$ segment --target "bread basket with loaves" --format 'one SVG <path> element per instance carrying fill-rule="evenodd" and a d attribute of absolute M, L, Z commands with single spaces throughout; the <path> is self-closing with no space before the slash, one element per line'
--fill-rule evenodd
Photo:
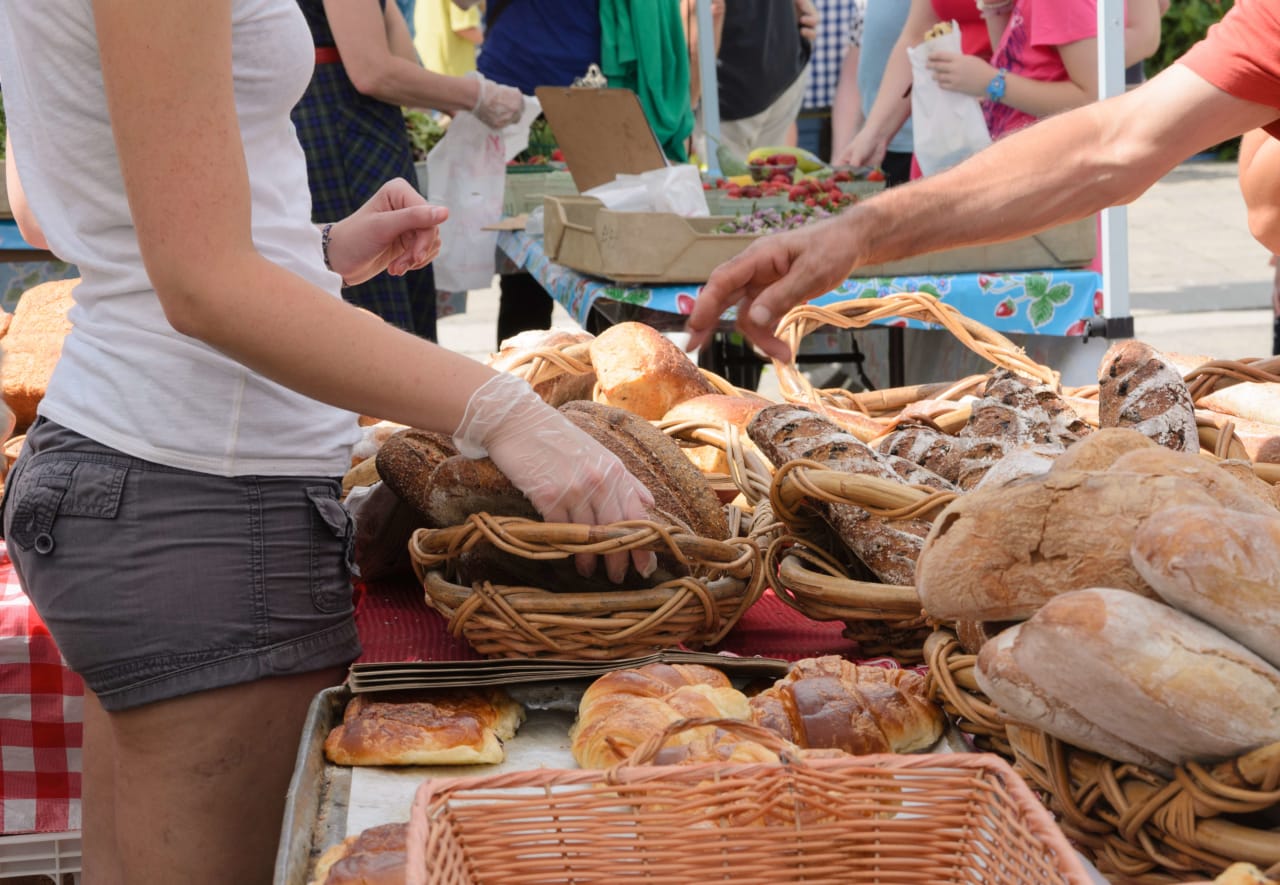
<path fill-rule="evenodd" d="M 906 663 L 922 662 L 924 642 L 931 632 L 914 586 L 914 561 L 937 513 L 964 488 L 962 480 L 977 479 L 1002 451 L 1020 441 L 994 439 L 995 428 L 1007 426 L 1007 414 L 1017 406 L 1057 387 L 1057 373 L 1028 359 L 1016 345 L 935 298 L 919 293 L 857 299 L 824 307 L 802 306 L 786 314 L 777 334 L 796 352 L 803 337 L 822 327 L 859 328 L 890 317 L 909 317 L 937 325 L 996 366 L 996 373 L 940 383 L 859 393 L 813 388 L 795 364 L 774 363 L 785 404 L 766 409 L 749 428 L 751 438 L 775 466 L 768 511 L 774 525 L 758 520 L 752 529 L 764 542 L 767 578 L 780 599 L 813 619 L 844 621 L 847 636 L 857 640 L 865 654 L 888 654 Z M 947 474 L 920 454 L 930 448 L 951 453 L 953 471 Z M 971 454 L 960 459 L 958 442 L 973 443 Z"/>
<path fill-rule="evenodd" d="M 606 770 L 532 770 L 493 776 L 427 780 L 417 791 L 409 818 L 408 883 L 613 882 L 640 878 L 653 883 L 683 883 L 728 879 L 745 885 L 911 881 L 937 883 L 983 882 L 989 885 L 1087 885 L 1091 879 L 1049 815 L 1007 763 L 987 753 L 805 757 L 767 729 L 732 719 L 678 720 L 638 748 L 627 761 Z M 658 765 L 650 761 L 681 730 L 711 727 L 732 731 L 777 753 L 784 761 L 728 762 Z"/>
<path fill-rule="evenodd" d="M 1280 508 L 1273 477 L 1272 443 L 1280 441 L 1272 361 L 1178 362 L 1134 340 L 1113 345 L 1099 368 L 1099 386 L 1066 394 L 1100 428 L 1079 439 L 1036 474 L 965 492 L 943 510 L 917 562 L 916 585 L 926 611 L 942 626 L 925 643 L 931 688 L 953 720 L 980 745 L 1006 754 L 1043 796 L 1069 836 L 1113 882 L 1153 884 L 1209 879 L 1242 859 L 1267 870 L 1280 864 Z"/>

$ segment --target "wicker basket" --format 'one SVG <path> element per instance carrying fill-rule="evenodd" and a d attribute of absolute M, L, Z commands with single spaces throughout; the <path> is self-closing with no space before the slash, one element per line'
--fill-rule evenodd
<path fill-rule="evenodd" d="M 960 730 L 971 737 L 978 748 L 1012 759 L 1014 754 L 1008 738 L 1006 720 L 979 688 L 974 675 L 977 655 L 964 651 L 954 632 L 948 629 L 938 629 L 932 633 L 924 643 L 924 653 L 928 668 L 926 690 L 930 697 L 942 706 L 951 722 Z"/>
<path fill-rule="evenodd" d="M 550 523 L 479 513 L 458 526 L 437 530 L 419 529 L 410 540 L 409 553 L 415 572 L 424 585 L 428 604 L 447 618 L 452 635 L 464 637 L 480 654 L 497 657 L 546 657 L 606 660 L 633 657 L 682 644 L 693 647 L 716 644 L 761 595 L 764 584 L 757 545 L 743 536 L 717 541 L 679 532 L 653 522 L 638 521 L 602 526 Z M 454 582 L 450 565 L 464 553 L 484 543 L 526 559 L 557 560 L 583 553 L 598 554 L 647 550 L 667 553 L 689 566 L 690 576 L 660 583 L 648 589 L 601 592 L 559 592 L 537 587 L 496 585 L 485 580 L 469 587 Z"/>
<path fill-rule="evenodd" d="M 781 763 L 656 766 L 646 763 L 674 730 L 705 725 L 725 726 L 765 744 L 772 734 L 749 725 L 715 720 L 680 721 L 641 748 L 627 763 L 609 770 L 536 770 L 489 776 L 425 781 L 414 798 L 408 838 L 409 885 L 457 883 L 610 883 L 642 879 L 648 885 L 687 885 L 694 882 L 731 881 L 740 885 L 780 885 L 784 883 L 984 883 L 988 885 L 1085 885 L 1091 880 L 1051 817 L 1006 762 L 987 754 L 888 755 L 803 759 L 783 752 Z"/>
<path fill-rule="evenodd" d="M 889 655 L 906 665 L 922 662 L 924 641 L 932 631 L 914 586 L 883 584 L 858 568 L 859 563 L 842 562 L 830 553 L 844 545 L 829 536 L 824 524 L 805 505 L 815 501 L 853 505 L 885 518 L 932 517 L 956 496 L 952 493 L 904 486 L 898 482 L 830 470 L 815 462 L 793 461 L 776 472 L 770 491 L 770 512 L 778 527 L 770 533 L 757 523 L 752 529 L 769 540 L 763 549 L 767 579 L 778 598 L 806 616 L 819 621 L 844 621 L 845 636 L 858 642 L 863 655 Z"/>
<path fill-rule="evenodd" d="M 964 652 L 952 631 L 938 630 L 926 643 L 929 694 L 944 707 L 952 721 L 981 747 L 1013 759 L 1016 768 L 1039 791 L 1067 834 L 1113 881 L 1155 885 L 1212 878 L 1236 860 L 1249 860 L 1265 868 L 1280 861 L 1280 742 L 1210 769 L 1192 763 L 1179 769 L 1173 778 L 1071 746 L 1042 732 L 1009 721 L 983 694 L 973 677 L 976 656 Z"/>
<path fill-rule="evenodd" d="M 1029 359 L 1021 349 L 1003 336 L 934 297 L 920 293 L 905 293 L 882 298 L 855 299 L 821 307 L 803 305 L 789 311 L 778 324 L 777 336 L 797 354 L 802 338 L 819 328 L 832 327 L 840 329 L 863 328 L 878 321 L 896 317 L 919 320 L 938 325 L 951 332 L 961 343 L 993 364 L 1049 385 L 1057 386 L 1059 379 L 1056 372 Z M 786 401 L 809 406 L 864 441 L 870 442 L 892 429 L 892 418 L 877 416 L 875 404 L 884 398 L 854 394 L 840 389 L 814 389 L 795 363 L 773 362 L 778 378 L 780 393 Z M 954 398 L 972 388 L 977 380 L 970 378 L 948 385 L 929 385 L 907 389 L 921 396 L 942 399 Z"/>
<path fill-rule="evenodd" d="M 1179 768 L 1172 778 L 1079 749 L 1039 732 L 1010 724 L 1007 729 L 1018 769 L 1047 796 L 1047 803 L 1058 817 L 1063 829 L 1113 881 L 1149 885 L 1212 878 L 1236 861 L 1247 860 L 1265 869 L 1280 863 L 1280 742 L 1209 768 L 1191 762 Z"/>

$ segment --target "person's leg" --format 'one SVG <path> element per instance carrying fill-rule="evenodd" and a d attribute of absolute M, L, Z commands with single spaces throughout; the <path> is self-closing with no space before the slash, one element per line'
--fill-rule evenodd
<path fill-rule="evenodd" d="M 271 883 L 287 791 L 308 706 L 318 691 L 341 682 L 343 670 L 332 669 L 212 690 L 107 715 L 116 753 L 114 822 L 125 881 L 130 885 L 223 885 Z M 92 858 L 86 857 L 86 873 L 92 875 Z"/>
<path fill-rule="evenodd" d="M 806 79 L 802 74 L 761 114 L 757 115 L 758 127 L 755 146 L 783 145 L 789 127 L 796 122 L 802 104 Z"/>
<path fill-rule="evenodd" d="M 115 769 L 114 741 L 108 715 L 102 708 L 93 692 L 86 690 L 83 707 L 81 802 L 82 815 L 81 848 L 83 867 L 81 885 L 125 885 L 116 828 L 114 773 Z"/>
<path fill-rule="evenodd" d="M 532 275 L 526 273 L 501 275 L 499 279 L 499 307 L 497 321 L 497 341 L 499 348 L 503 341 L 523 331 L 550 328 L 554 305 L 552 298 Z"/>

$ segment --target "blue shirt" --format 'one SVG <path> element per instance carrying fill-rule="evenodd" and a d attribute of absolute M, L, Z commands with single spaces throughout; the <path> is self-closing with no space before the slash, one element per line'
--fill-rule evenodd
<path fill-rule="evenodd" d="M 489 0 L 484 41 L 477 56 L 477 70 L 486 77 L 499 83 L 516 87 L 531 96 L 538 85 L 568 86 L 601 59 L 601 30 L 598 0 L 512 0 L 504 5 L 498 0 Z M 491 25 L 495 10 L 499 13 Z"/>
<path fill-rule="evenodd" d="M 858 72 L 858 85 L 864 117 L 869 113 L 880 87 L 889 56 L 903 28 L 911 4 L 909 0 L 867 0 L 861 35 L 851 31 L 850 41 L 857 44 L 861 38 Z M 903 153 L 913 153 L 912 125 L 910 117 L 889 143 L 888 151 Z"/>

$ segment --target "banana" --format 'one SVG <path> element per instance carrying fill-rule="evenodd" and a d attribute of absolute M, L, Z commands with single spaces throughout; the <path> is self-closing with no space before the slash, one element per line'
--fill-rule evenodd
<path fill-rule="evenodd" d="M 789 155 L 796 158 L 797 166 L 801 172 L 814 172 L 827 167 L 826 163 L 810 152 L 802 148 L 786 146 L 779 146 L 775 147 L 759 147 L 752 150 L 748 156 L 748 162 L 764 160 L 771 156 L 779 154 Z"/>

